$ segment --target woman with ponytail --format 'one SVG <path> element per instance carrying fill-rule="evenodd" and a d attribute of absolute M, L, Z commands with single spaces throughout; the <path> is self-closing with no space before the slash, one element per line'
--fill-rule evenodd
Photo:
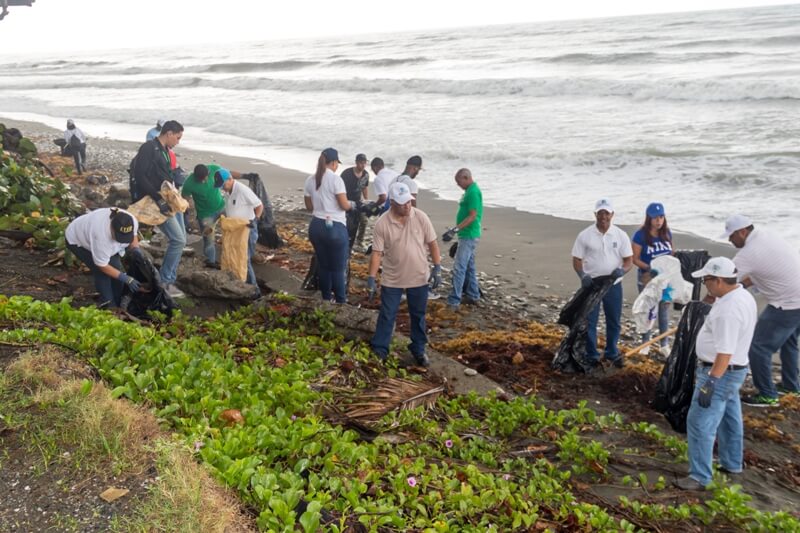
<path fill-rule="evenodd" d="M 328 301 L 335 299 L 335 303 L 347 303 L 345 274 L 349 251 L 345 212 L 356 207 L 353 202 L 347 200 L 345 184 L 341 177 L 335 173 L 340 163 L 337 149 L 327 148 L 321 152 L 315 173 L 307 178 L 304 190 L 304 198 L 306 209 L 314 213 L 309 228 L 309 238 L 314 248 L 318 272 L 319 286 L 323 300 Z"/>

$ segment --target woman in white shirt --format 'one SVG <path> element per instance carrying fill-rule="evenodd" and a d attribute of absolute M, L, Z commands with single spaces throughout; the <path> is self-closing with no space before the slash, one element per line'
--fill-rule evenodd
<path fill-rule="evenodd" d="M 345 274 L 349 251 L 345 211 L 355 208 L 355 204 L 347 199 L 345 184 L 341 177 L 335 173 L 340 163 L 338 152 L 335 148 L 327 148 L 321 152 L 315 173 L 306 179 L 304 191 L 305 208 L 313 213 L 312 220 L 309 227 L 309 238 L 314 248 L 318 272 L 319 286 L 323 300 L 328 301 L 335 299 L 336 303 L 347 303 Z"/>

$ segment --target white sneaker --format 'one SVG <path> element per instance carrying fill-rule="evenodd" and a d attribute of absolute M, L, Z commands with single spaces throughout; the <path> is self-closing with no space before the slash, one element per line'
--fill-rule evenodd
<path fill-rule="evenodd" d="M 437 300 L 441 298 L 441 295 L 435 292 L 429 290 L 427 299 L 430 300 Z"/>
<path fill-rule="evenodd" d="M 186 294 L 182 291 L 174 284 L 167 284 L 165 289 L 167 293 L 173 298 L 185 298 Z"/>

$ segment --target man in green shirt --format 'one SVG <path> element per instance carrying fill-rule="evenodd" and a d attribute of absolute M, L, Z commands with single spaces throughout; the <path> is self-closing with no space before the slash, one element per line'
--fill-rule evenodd
<path fill-rule="evenodd" d="M 217 258 L 214 232 L 213 227 L 219 217 L 224 211 L 225 203 L 219 189 L 215 187 L 214 178 L 215 174 L 220 171 L 227 173 L 229 172 L 216 164 L 206 165 L 200 164 L 195 167 L 193 172 L 186 180 L 181 190 L 182 196 L 193 199 L 198 221 L 203 238 L 204 252 L 207 267 L 215 267 L 217 263 Z"/>
<path fill-rule="evenodd" d="M 462 294 L 464 303 L 478 304 L 480 297 L 480 293 L 475 265 L 475 254 L 481 233 L 482 208 L 482 194 L 469 169 L 463 168 L 456 171 L 455 180 L 457 184 L 464 192 L 460 201 L 456 219 L 457 225 L 447 231 L 443 237 L 445 241 L 452 240 L 453 235 L 458 232 L 458 246 L 454 261 L 452 283 L 452 289 L 447 298 L 447 303 L 450 308 L 457 309 L 462 302 Z"/>

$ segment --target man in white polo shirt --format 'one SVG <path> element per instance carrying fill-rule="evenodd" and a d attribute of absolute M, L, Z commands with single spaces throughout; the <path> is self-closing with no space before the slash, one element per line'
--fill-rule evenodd
<path fill-rule="evenodd" d="M 373 183 L 376 196 L 376 203 L 379 205 L 383 204 L 387 200 L 389 193 L 389 184 L 400 174 L 395 171 L 385 167 L 383 159 L 379 157 L 374 157 L 370 164 L 375 176 Z"/>
<path fill-rule="evenodd" d="M 621 280 L 625 273 L 631 269 L 633 252 L 629 237 L 624 231 L 612 224 L 614 209 L 610 200 L 604 198 L 596 201 L 594 213 L 597 222 L 579 233 L 572 250 L 572 259 L 573 267 L 581 281 L 582 288 L 592 287 L 593 279 L 600 276 L 612 276 L 618 280 L 608 291 L 601 301 L 606 321 L 606 337 L 605 358 L 619 368 L 625 364 L 617 347 L 621 329 L 621 319 L 623 296 Z M 586 357 L 596 367 L 599 363 L 599 354 L 597 350 L 597 327 L 600 309 L 600 302 L 588 315 L 588 323 Z"/>
<path fill-rule="evenodd" d="M 248 241 L 248 259 L 246 283 L 256 286 L 256 295 L 260 294 L 254 270 L 252 266 L 252 258 L 255 252 L 258 235 L 258 229 L 257 220 L 262 214 L 264 207 L 259 197 L 247 186 L 234 179 L 229 170 L 220 168 L 215 175 L 215 184 L 220 182 L 225 202 L 225 214 L 230 218 L 240 218 L 250 221 L 250 233 Z"/>
<path fill-rule="evenodd" d="M 435 230 L 428 216 L 420 210 L 412 206 L 413 197 L 407 184 L 395 183 L 390 190 L 391 206 L 376 222 L 373 232 L 372 254 L 369 266 L 368 288 L 371 300 L 376 292 L 376 276 L 382 263 L 381 305 L 375 331 L 371 341 L 372 348 L 381 360 L 387 359 L 396 317 L 402 294 L 406 293 L 410 322 L 410 343 L 408 347 L 418 364 L 428 367 L 429 361 L 425 351 L 427 340 L 425 320 L 429 288 L 436 289 L 441 283 L 441 259 Z M 429 275 L 428 253 L 433 261 L 433 268 Z"/>
<path fill-rule="evenodd" d="M 766 298 L 768 304 L 759 317 L 749 353 L 750 367 L 757 394 L 742 397 L 742 402 L 749 406 L 760 407 L 777 406 L 779 393 L 800 393 L 800 379 L 798 375 L 798 337 L 800 333 L 800 255 L 797 248 L 777 235 L 762 228 L 755 228 L 749 218 L 738 214 L 727 218 L 725 232 L 720 238 L 727 238 L 739 251 L 733 259 L 738 271 L 739 280 L 745 288 L 753 286 Z M 782 381 L 776 387 L 772 378 L 772 356 L 776 351 L 780 351 Z"/>
<path fill-rule="evenodd" d="M 696 339 L 697 366 L 692 401 L 687 417 L 687 433 L 689 464 L 689 476 L 675 481 L 676 486 L 685 490 L 702 490 L 712 481 L 712 457 L 715 439 L 718 443 L 719 470 L 732 474 L 741 473 L 743 466 L 743 426 L 739 391 L 747 375 L 748 351 L 756 324 L 757 308 L 754 298 L 738 283 L 736 266 L 731 260 L 723 257 L 716 257 L 709 260 L 702 269 L 692 273 L 693 278 L 702 278 L 708 293 L 716 299 Z"/>

